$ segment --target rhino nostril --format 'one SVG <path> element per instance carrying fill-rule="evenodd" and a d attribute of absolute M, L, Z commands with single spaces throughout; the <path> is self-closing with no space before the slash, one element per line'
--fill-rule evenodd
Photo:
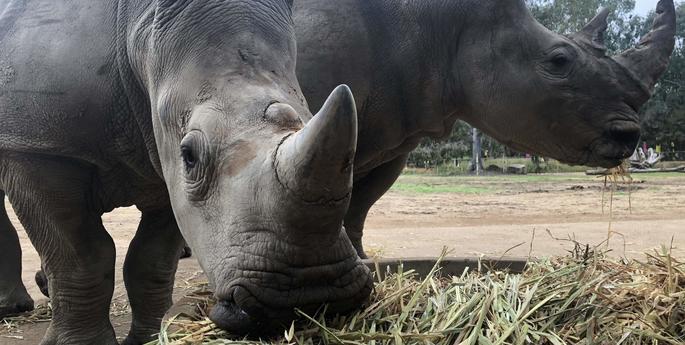
<path fill-rule="evenodd" d="M 216 325 L 225 330 L 239 334 L 247 334 L 257 329 L 258 322 L 254 319 L 234 302 L 226 300 L 221 300 L 211 310 L 209 317 Z"/>
<path fill-rule="evenodd" d="M 611 138 L 616 141 L 627 146 L 631 146 L 633 148 L 638 144 L 641 134 L 640 128 L 636 126 L 621 126 L 612 128 L 609 133 Z"/>

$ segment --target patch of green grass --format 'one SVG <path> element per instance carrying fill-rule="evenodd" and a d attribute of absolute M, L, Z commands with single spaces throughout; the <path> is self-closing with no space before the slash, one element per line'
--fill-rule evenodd
<path fill-rule="evenodd" d="M 406 183 L 398 182 L 392 186 L 391 190 L 398 192 L 416 194 L 440 194 L 444 193 L 467 194 L 483 194 L 496 192 L 496 189 L 490 187 L 474 186 L 459 184 L 442 184 L 410 183 Z"/>
<path fill-rule="evenodd" d="M 479 176 L 467 175 L 445 176 L 426 175 L 404 174 L 399 177 L 398 182 L 405 183 L 412 183 L 416 184 L 420 183 L 429 184 L 454 184 L 477 183 L 485 183 L 489 184 L 506 183 L 541 182 L 560 182 L 567 181 L 571 182 L 580 181 L 593 181 L 598 178 L 594 176 L 588 176 L 583 173 L 565 173 L 563 174 L 543 174 L 521 175 L 485 175 Z"/>
<path fill-rule="evenodd" d="M 596 177 L 586 175 L 583 173 L 563 173 L 561 174 L 536 174 L 513 176 L 505 176 L 505 178 L 515 182 L 517 181 L 524 182 L 557 182 L 566 181 L 570 182 L 575 181 L 588 181 L 595 180 Z"/>
<path fill-rule="evenodd" d="M 451 163 L 439 164 L 428 169 L 418 168 L 406 168 L 404 174 L 415 175 L 451 176 L 460 175 L 468 175 L 468 159 L 462 159 L 459 167 Z M 590 168 L 581 166 L 571 166 L 552 159 L 547 159 L 541 166 L 541 173 L 575 173 L 584 172 Z M 526 166 L 528 173 L 535 173 L 535 167 L 531 159 L 523 158 L 490 158 L 483 161 L 484 169 L 494 164 L 502 169 L 514 164 L 521 164 Z"/>
<path fill-rule="evenodd" d="M 557 174 L 504 175 L 487 175 L 483 176 L 463 175 L 446 176 L 405 174 L 401 175 L 391 190 L 396 192 L 412 194 L 441 194 L 445 193 L 466 194 L 492 194 L 511 189 L 511 184 L 552 184 L 563 183 L 584 185 L 588 184 L 603 183 L 604 176 L 589 176 L 582 173 L 561 173 Z M 670 184 L 685 182 L 685 173 L 655 173 L 651 174 L 632 174 L 633 180 L 650 182 L 650 188 L 658 188 L 659 182 Z"/>
<path fill-rule="evenodd" d="M 630 176 L 634 179 L 648 181 L 657 181 L 667 179 L 685 179 L 685 173 L 671 172 L 664 172 L 662 173 L 661 172 L 657 173 L 633 174 Z"/>

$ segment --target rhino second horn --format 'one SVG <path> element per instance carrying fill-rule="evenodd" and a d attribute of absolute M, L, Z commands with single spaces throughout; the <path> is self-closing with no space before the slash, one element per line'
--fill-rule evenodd
<path fill-rule="evenodd" d="M 357 143 L 357 118 L 355 102 L 350 89 L 345 85 L 340 85 L 333 91 L 321 109 L 307 124 L 304 128 L 289 137 L 281 144 L 276 155 L 275 163 L 277 176 L 282 185 L 291 193 L 299 199 L 308 203 L 325 204 L 345 202 L 351 193 L 353 165 Z"/>
<path fill-rule="evenodd" d="M 596 48 L 601 49 L 605 49 L 605 41 L 604 36 L 607 29 L 608 25 L 607 19 L 611 11 L 607 8 L 602 8 L 599 12 L 577 35 L 583 35 L 587 39 L 590 44 Z"/>
<path fill-rule="evenodd" d="M 660 0 L 657 5 L 656 16 L 651 31 L 642 38 L 636 47 L 630 48 L 613 59 L 633 74 L 635 78 L 641 82 L 645 88 L 651 92 L 657 81 L 666 70 L 672 53 L 674 48 L 676 28 L 676 17 L 675 8 L 673 0 Z"/>

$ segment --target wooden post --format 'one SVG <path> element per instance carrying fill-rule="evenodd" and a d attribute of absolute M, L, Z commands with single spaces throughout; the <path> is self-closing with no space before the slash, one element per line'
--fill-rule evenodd
<path fill-rule="evenodd" d="M 472 147 L 472 157 L 469 168 L 470 172 L 476 175 L 480 175 L 484 170 L 482 159 L 482 153 L 481 155 L 482 149 L 481 145 L 482 136 L 480 132 L 477 128 L 473 127 L 472 130 L 472 138 L 473 142 Z"/>

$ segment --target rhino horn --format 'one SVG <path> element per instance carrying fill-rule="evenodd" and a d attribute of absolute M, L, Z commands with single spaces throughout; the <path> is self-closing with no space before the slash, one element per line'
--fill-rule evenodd
<path fill-rule="evenodd" d="M 619 55 L 614 57 L 614 60 L 632 73 L 634 78 L 640 82 L 646 90 L 652 91 L 654 86 L 659 78 L 666 70 L 675 44 L 676 22 L 676 17 L 675 8 L 673 0 L 660 0 L 657 5 L 656 16 L 651 31 L 641 38 L 637 46 L 629 49 Z"/>
<path fill-rule="evenodd" d="M 298 198 L 308 203 L 322 204 L 327 203 L 337 203 L 347 200 L 351 192 L 352 182 L 353 161 L 355 156 L 357 143 L 357 119 L 355 101 L 349 88 L 345 85 L 340 85 L 333 91 L 319 112 L 308 122 L 304 128 L 287 138 L 280 146 L 277 152 L 275 161 L 276 171 L 279 181 L 287 190 Z"/>
<path fill-rule="evenodd" d="M 605 43 L 604 39 L 604 35 L 608 27 L 607 19 L 611 11 L 607 8 L 603 8 L 577 35 L 581 35 L 596 48 L 603 49 Z"/>

